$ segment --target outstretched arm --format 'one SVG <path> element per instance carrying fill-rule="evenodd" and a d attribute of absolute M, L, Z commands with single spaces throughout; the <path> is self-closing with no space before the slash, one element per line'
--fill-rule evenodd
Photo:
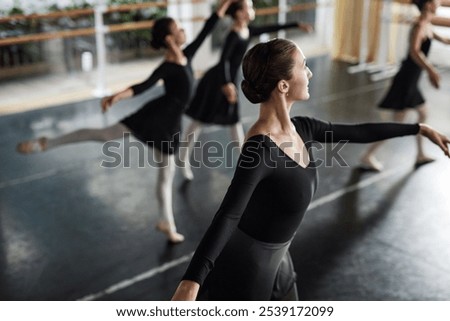
<path fill-rule="evenodd" d="M 368 143 L 402 136 L 419 134 L 425 136 L 442 149 L 445 154 L 450 157 L 448 146 L 450 142 L 449 138 L 435 130 L 428 125 L 424 124 L 381 123 L 345 124 L 334 124 L 311 118 L 305 117 L 295 117 L 293 120 L 297 128 L 304 125 L 311 130 L 311 135 L 315 141 L 325 143 L 336 143 L 340 142 L 361 143 Z"/>
<path fill-rule="evenodd" d="M 146 80 L 138 84 L 136 84 L 117 93 L 108 97 L 104 97 L 101 101 L 101 107 L 103 112 L 105 112 L 114 104 L 121 100 L 132 97 L 141 93 L 152 87 L 157 81 L 163 77 L 164 73 L 164 68 L 160 65 Z"/>
<path fill-rule="evenodd" d="M 193 42 L 192 42 L 183 50 L 184 54 L 188 59 L 192 59 L 195 54 L 203 42 L 215 26 L 219 18 L 223 17 L 230 4 L 236 0 L 222 0 L 218 8 L 208 19 L 205 23 L 202 29 Z"/>
<path fill-rule="evenodd" d="M 216 14 L 217 14 L 219 18 L 223 18 L 226 12 L 231 4 L 232 3 L 238 1 L 236 0 L 221 0 L 216 10 Z"/>
<path fill-rule="evenodd" d="M 123 99 L 125 99 L 133 96 L 133 91 L 130 87 L 126 89 L 113 95 L 105 97 L 101 100 L 101 108 L 103 113 L 107 112 L 110 107 L 114 104 Z"/>

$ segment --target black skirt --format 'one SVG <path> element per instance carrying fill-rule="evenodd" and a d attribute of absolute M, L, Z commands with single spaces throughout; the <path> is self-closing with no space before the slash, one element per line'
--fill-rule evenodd
<path fill-rule="evenodd" d="M 423 96 L 418 87 L 418 84 L 422 70 L 413 62 L 409 60 L 405 60 L 402 64 L 401 68 L 394 78 L 390 88 L 383 100 L 379 103 L 379 107 L 384 109 L 401 110 L 408 108 L 415 108 L 425 103 Z"/>
<path fill-rule="evenodd" d="M 179 147 L 181 127 L 181 120 L 185 105 L 177 100 L 165 95 L 149 102 L 137 111 L 129 116 L 119 121 L 129 128 L 135 137 L 150 147 L 156 148 L 165 154 L 173 154 L 177 151 Z"/>

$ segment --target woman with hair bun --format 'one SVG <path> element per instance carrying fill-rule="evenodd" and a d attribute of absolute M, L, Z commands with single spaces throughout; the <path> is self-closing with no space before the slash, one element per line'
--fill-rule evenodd
<path fill-rule="evenodd" d="M 406 116 L 407 112 L 412 110 L 418 113 L 418 122 L 425 122 L 427 117 L 428 109 L 421 92 L 418 87 L 418 83 L 423 69 L 427 72 L 432 86 L 438 89 L 440 82 L 440 76 L 427 57 L 431 46 L 432 39 L 435 39 L 446 44 L 450 44 L 450 39 L 442 37 L 433 32 L 431 22 L 436 13 L 437 8 L 440 6 L 440 0 L 415 0 L 411 1 L 416 5 L 420 12 L 420 16 L 417 22 L 413 24 L 410 35 L 408 55 L 402 63 L 401 67 L 394 78 L 389 90 L 378 106 L 382 109 L 392 111 L 394 121 L 403 122 Z M 360 167 L 367 170 L 376 171 L 381 171 L 384 167 L 374 156 L 375 152 L 384 142 L 378 142 L 371 145 L 362 156 Z M 427 156 L 424 152 L 422 144 L 422 139 L 419 135 L 417 138 L 417 153 L 415 163 L 416 168 L 434 161 L 434 159 Z"/>
<path fill-rule="evenodd" d="M 262 34 L 292 28 L 298 28 L 309 33 L 313 28 L 307 24 L 299 22 L 261 26 L 251 26 L 247 25 L 255 18 L 252 0 L 238 0 L 231 4 L 226 13 L 234 21 L 223 45 L 220 60 L 217 64 L 207 71 L 200 81 L 193 99 L 189 105 L 186 114 L 193 119 L 186 131 L 184 141 L 188 142 L 187 147 L 180 150 L 180 158 L 182 162 L 182 172 L 186 180 L 193 180 L 193 174 L 189 162 L 189 158 L 195 141 L 205 124 L 212 124 L 230 126 L 232 140 L 242 145 L 244 138 L 244 131 L 239 119 L 238 90 L 236 89 L 237 73 L 243 57 L 252 38 L 256 37 Z"/>
<path fill-rule="evenodd" d="M 196 251 L 172 299 L 183 300 L 207 299 L 212 300 L 297 300 L 295 276 L 288 249 L 317 188 L 317 170 L 311 147 L 313 142 L 333 142 L 346 141 L 358 143 L 366 143 L 406 135 L 423 135 L 436 144 L 450 157 L 448 146 L 450 140 L 425 124 L 376 123 L 349 125 L 335 124 L 305 117 L 290 118 L 289 113 L 294 102 L 309 99 L 308 81 L 312 76 L 302 52 L 295 43 L 280 38 L 255 45 L 244 57 L 242 89 L 246 97 L 254 103 L 260 103 L 260 114 L 255 124 L 249 129 L 234 176 L 220 207 Z"/>
<path fill-rule="evenodd" d="M 177 233 L 172 208 L 172 185 L 175 169 L 174 153 L 178 150 L 180 136 L 182 115 L 193 94 L 194 77 L 191 63 L 195 54 L 220 17 L 223 17 L 229 6 L 234 0 L 222 0 L 217 9 L 206 22 L 203 28 L 195 40 L 184 49 L 180 47 L 186 43 L 185 32 L 174 19 L 167 17 L 158 19 L 153 26 L 151 45 L 156 49 L 165 49 L 164 60 L 145 81 L 130 87 L 111 96 L 103 98 L 101 102 L 102 111 L 106 112 L 112 105 L 124 99 L 138 95 L 151 88 L 160 80 L 164 81 L 165 94 L 144 104 L 139 110 L 112 126 L 100 129 L 83 129 L 55 138 L 42 137 L 37 139 L 19 143 L 17 147 L 18 152 L 25 154 L 45 151 L 66 144 L 87 141 L 95 141 L 104 142 L 124 137 L 125 133 L 130 133 L 153 149 L 154 157 L 159 168 L 157 187 L 157 198 L 159 202 L 161 219 L 155 227 L 165 234 L 170 242 L 177 243 L 184 241 L 184 235 Z"/>

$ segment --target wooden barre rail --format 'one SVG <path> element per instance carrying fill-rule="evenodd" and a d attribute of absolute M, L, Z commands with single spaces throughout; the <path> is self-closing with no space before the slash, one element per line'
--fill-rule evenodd
<path fill-rule="evenodd" d="M 311 2 L 312 3 L 307 3 L 295 5 L 288 6 L 288 12 L 306 11 L 315 9 L 319 7 L 319 5 L 315 3 Z M 255 13 L 260 16 L 277 14 L 278 13 L 283 12 L 277 7 L 269 7 L 267 8 L 263 8 L 255 9 Z M 324 5 L 320 5 L 320 7 L 331 6 L 332 6 L 332 2 L 329 2 Z"/>
<path fill-rule="evenodd" d="M 5 17 L 0 17 L 0 23 L 5 23 L 13 21 L 23 20 L 46 19 L 56 19 L 64 17 L 74 17 L 90 15 L 94 14 L 94 8 L 85 8 L 87 9 L 82 9 L 64 10 L 52 12 L 44 14 L 16 15 Z M 121 12 L 125 12 L 135 10 L 139 10 L 149 8 L 156 7 L 160 8 L 167 7 L 167 0 L 162 0 L 162 1 L 133 4 L 116 5 L 110 6 L 106 8 L 105 13 Z M 191 0 L 190 3 L 195 4 L 203 3 L 208 0 Z M 182 3 L 181 1 L 177 1 L 174 3 Z"/>
<path fill-rule="evenodd" d="M 74 30 L 67 30 L 61 31 L 27 35 L 15 37 L 0 39 L 0 46 L 14 45 L 21 44 L 29 42 L 36 42 L 49 40 L 63 38 L 69 38 L 73 37 L 94 35 L 96 31 L 94 27 L 88 28 L 82 28 Z M 144 21 L 125 23 L 118 24 L 114 24 L 106 26 L 106 33 L 110 33 L 127 31 L 147 29 L 153 28 L 154 20 L 150 20 L 148 21 Z M 190 20 L 193 21 L 204 21 L 204 17 L 195 17 Z"/>
<path fill-rule="evenodd" d="M 94 8 L 87 8 L 85 9 L 81 9 L 65 10 L 42 14 L 18 15 L 14 15 L 6 17 L 0 17 L 0 23 L 3 23 L 20 20 L 48 19 L 56 19 L 64 17 L 74 17 L 90 15 L 94 14 Z M 105 13 L 120 12 L 136 10 L 149 8 L 154 7 L 166 7 L 168 3 L 164 0 L 163 2 L 151 2 L 135 4 L 131 4 L 107 7 Z"/>
<path fill-rule="evenodd" d="M 57 19 L 63 17 L 74 17 L 87 15 L 91 15 L 94 13 L 94 9 L 90 8 L 78 9 L 58 11 L 44 14 L 16 15 L 5 17 L 0 17 L 0 23 L 3 23 L 20 20 L 47 19 Z M 106 9 L 106 13 L 119 12 L 123 12 L 148 8 L 155 7 L 167 7 L 167 0 L 162 1 L 133 4 L 128 4 L 115 6 L 111 6 Z M 295 5 L 291 6 L 292 11 L 296 11 L 300 8 L 304 10 L 309 10 L 318 6 L 314 3 L 303 4 Z M 277 13 L 279 12 L 277 7 L 273 7 L 269 8 L 255 9 L 261 15 L 267 15 Z M 442 0 L 441 5 L 443 6 L 450 7 L 450 0 Z M 411 0 L 395 0 L 395 2 L 409 4 Z M 207 0 L 191 0 L 191 3 L 201 3 Z M 180 0 L 175 3 L 182 3 Z"/>
<path fill-rule="evenodd" d="M 89 28 L 83 28 L 72 30 L 67 30 L 26 35 L 11 37 L 0 39 L 0 47 L 4 46 L 21 44 L 29 42 L 36 42 L 62 38 L 68 38 L 82 36 L 95 35 L 95 28 L 91 27 Z M 139 22 L 132 22 L 119 24 L 105 25 L 106 33 L 137 30 L 152 28 L 154 21 L 141 21 Z M 295 5 L 290 7 L 290 12 L 312 10 L 319 6 L 315 3 L 306 3 L 304 4 Z M 264 8 L 255 10 L 257 15 L 261 16 L 274 14 L 280 12 L 279 7 L 272 7 L 268 8 Z M 136 9 L 136 5 L 127 5 L 125 6 L 120 6 L 120 10 L 126 11 L 124 7 Z M 190 20 L 195 22 L 205 20 L 201 17 L 195 17 Z M 149 3 L 144 3 L 139 6 L 142 7 L 149 7 Z M 206 0 L 192 0 L 196 3 L 204 2 Z M 156 3 L 151 3 L 154 8 Z"/>

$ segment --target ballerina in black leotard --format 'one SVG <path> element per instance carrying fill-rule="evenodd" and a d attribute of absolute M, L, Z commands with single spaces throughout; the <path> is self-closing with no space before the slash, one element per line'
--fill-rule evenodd
<path fill-rule="evenodd" d="M 413 0 L 421 12 L 419 20 L 413 26 L 411 30 L 409 50 L 407 58 L 403 61 L 400 69 L 394 78 L 391 87 L 385 96 L 379 104 L 379 107 L 385 110 L 390 110 L 394 112 L 394 121 L 402 122 L 405 118 L 407 110 L 413 110 L 417 111 L 419 117 L 418 122 L 425 122 L 427 114 L 427 107 L 424 99 L 418 87 L 419 79 L 423 69 L 427 72 L 431 83 L 435 88 L 439 88 L 440 79 L 439 75 L 427 58 L 428 53 L 430 49 L 432 38 L 450 45 L 450 40 L 442 37 L 434 33 L 431 28 L 431 20 L 440 4 L 440 0 Z M 382 170 L 383 166 L 374 156 L 375 152 L 384 142 L 378 142 L 371 145 L 363 155 L 361 159 L 361 168 L 376 171 Z M 422 139 L 418 135 L 417 140 L 418 151 L 415 166 L 417 167 L 432 162 L 432 158 L 426 156 L 423 150 Z"/>
<path fill-rule="evenodd" d="M 399 136 L 421 134 L 440 146 L 446 155 L 450 157 L 448 146 L 450 140 L 424 124 L 375 123 L 371 124 L 339 125 L 305 117 L 290 118 L 289 113 L 294 101 L 309 99 L 308 84 L 312 74 L 307 66 L 302 51 L 291 41 L 279 39 L 255 45 L 246 55 L 243 62 L 244 79 L 242 89 L 247 98 L 254 103 L 261 103 L 259 118 L 249 131 L 234 176 L 222 203 L 211 224 L 199 245 L 187 270 L 173 297 L 174 300 L 195 300 L 200 289 L 200 298 L 214 300 L 260 300 L 296 298 L 295 277 L 287 250 L 311 201 L 317 185 L 317 173 L 310 147 L 313 142 L 326 142 L 326 136 L 336 141 L 365 143 Z"/>
<path fill-rule="evenodd" d="M 239 0 L 231 4 L 226 14 L 231 16 L 234 21 L 223 45 L 220 61 L 215 66 L 208 70 L 200 81 L 193 99 L 186 112 L 193 120 L 187 128 L 184 141 L 188 142 L 188 148 L 180 150 L 180 158 L 183 164 L 182 173 L 186 179 L 190 180 L 194 177 L 189 163 L 189 159 L 195 139 L 200 133 L 202 127 L 206 124 L 214 124 L 230 126 L 232 139 L 242 145 L 244 138 L 244 131 L 239 119 L 239 107 L 236 87 L 237 73 L 243 57 L 252 38 L 256 37 L 262 34 L 296 27 L 308 32 L 313 28 L 308 24 L 298 22 L 260 26 L 251 26 L 247 25 L 255 18 L 252 0 Z"/>
<path fill-rule="evenodd" d="M 137 138 L 152 148 L 159 171 L 157 187 L 157 196 L 161 210 L 161 218 L 156 227 L 166 234 L 170 242 L 177 243 L 184 241 L 184 237 L 176 231 L 172 208 L 172 183 L 175 170 L 174 154 L 178 148 L 180 137 L 182 115 L 193 94 L 193 87 L 194 79 L 191 64 L 193 58 L 198 49 L 217 22 L 219 17 L 223 17 L 229 6 L 234 0 L 222 0 L 216 12 L 212 14 L 195 40 L 181 51 L 181 46 L 185 43 L 186 39 L 184 31 L 173 18 L 162 18 L 156 21 L 152 31 L 152 46 L 156 49 L 162 48 L 166 49 L 164 62 L 143 82 L 130 87 L 102 100 L 101 105 L 104 112 L 119 101 L 142 93 L 155 85 L 158 80 L 164 80 L 165 94 L 147 103 L 136 112 L 110 127 L 99 129 L 83 129 L 55 138 L 42 137 L 35 140 L 27 141 L 18 144 L 17 151 L 26 154 L 48 150 L 66 144 L 85 141 L 98 141 L 102 142 L 122 138 L 127 133 L 131 133 Z"/>

